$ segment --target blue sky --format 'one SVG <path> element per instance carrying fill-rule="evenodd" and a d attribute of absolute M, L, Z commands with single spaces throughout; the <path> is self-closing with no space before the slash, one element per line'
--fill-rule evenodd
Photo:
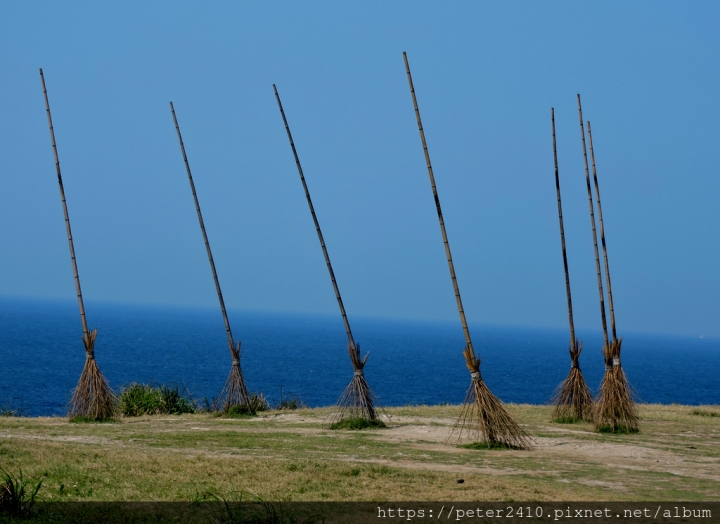
<path fill-rule="evenodd" d="M 43 67 L 48 87 L 84 293 L 88 300 L 214 306 L 215 294 L 168 105 L 175 104 L 227 304 L 240 309 L 334 313 L 337 307 L 272 91 L 278 85 L 351 321 L 355 315 L 441 320 L 455 319 L 457 315 L 402 60 L 408 53 L 467 314 L 472 323 L 565 326 L 566 308 L 556 209 L 549 114 L 555 106 L 561 180 L 576 323 L 583 328 L 599 328 L 599 311 L 575 95 L 582 93 L 585 118 L 592 122 L 619 330 L 720 336 L 720 217 L 720 169 L 714 156 L 719 138 L 720 38 L 716 29 L 720 7 L 713 3 L 607 2 L 600 5 L 571 2 L 367 2 L 352 4 L 332 2 L 214 3 L 169 2 L 3 3 L 0 7 L 0 193 L 2 200 L 0 295 L 73 298 L 74 290 L 38 72 Z"/>

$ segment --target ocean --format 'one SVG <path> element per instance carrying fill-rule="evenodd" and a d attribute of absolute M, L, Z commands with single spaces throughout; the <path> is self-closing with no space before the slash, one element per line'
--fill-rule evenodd
<path fill-rule="evenodd" d="M 177 385 L 197 398 L 213 398 L 221 391 L 230 369 L 230 358 L 220 308 L 196 308 L 126 305 L 86 302 L 89 328 L 97 328 L 96 357 L 101 370 L 115 390 L 134 382 Z M 295 397 L 310 407 L 334 404 L 354 373 L 345 348 L 347 341 L 340 316 L 268 313 L 229 310 L 234 337 L 242 341 L 242 367 L 249 391 L 263 392 L 273 405 L 283 398 Z M 85 359 L 77 302 L 10 298 L 0 298 L 0 406 L 28 416 L 65 415 L 71 391 L 79 377 Z M 470 381 L 462 354 L 464 343 L 459 322 L 425 322 L 351 317 L 353 333 L 362 353 L 370 352 L 364 375 L 382 405 L 462 403 Z M 624 332 L 622 363 L 640 401 L 649 403 L 720 404 L 720 339 L 647 334 Z M 491 390 L 505 402 L 546 404 L 569 370 L 568 329 L 470 325 L 474 345 L 482 360 L 482 374 Z M 601 331 L 579 330 L 577 336 L 585 345 L 579 361 L 590 388 L 598 387 L 604 370 Z"/>

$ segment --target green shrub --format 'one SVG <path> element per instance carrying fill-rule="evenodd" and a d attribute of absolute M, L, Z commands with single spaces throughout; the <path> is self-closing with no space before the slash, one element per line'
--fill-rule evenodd
<path fill-rule="evenodd" d="M 250 406 L 238 405 L 233 405 L 226 409 L 220 410 L 216 412 L 217 415 L 232 418 L 238 418 L 255 416 L 259 412 L 270 410 L 270 405 L 263 393 L 259 393 L 253 392 L 249 397 Z"/>
<path fill-rule="evenodd" d="M 334 423 L 329 428 L 333 430 L 341 429 L 354 430 L 359 430 L 371 428 L 385 428 L 386 426 L 383 422 L 377 419 L 369 420 L 362 418 L 353 418 L 351 419 L 344 419 Z"/>
<path fill-rule="evenodd" d="M 583 418 L 575 416 L 563 416 L 565 417 L 560 417 L 553 419 L 554 424 L 555 423 L 564 424 L 577 424 L 582 423 L 584 422 Z"/>
<path fill-rule="evenodd" d="M 192 413 L 196 411 L 195 401 L 188 395 L 181 394 L 177 386 L 162 385 L 157 387 L 150 385 L 133 383 L 121 391 L 119 398 L 119 412 L 126 416 L 135 416 L 161 414 L 179 415 L 185 413 Z"/>
<path fill-rule="evenodd" d="M 275 406 L 275 410 L 294 410 L 303 408 L 307 407 L 301 399 L 295 396 L 290 396 L 292 397 L 282 399 L 280 403 Z"/>

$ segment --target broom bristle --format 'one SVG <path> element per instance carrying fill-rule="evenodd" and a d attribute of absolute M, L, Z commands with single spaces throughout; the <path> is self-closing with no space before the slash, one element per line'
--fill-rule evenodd
<path fill-rule="evenodd" d="M 346 419 L 360 418 L 371 421 L 378 418 L 377 410 L 375 405 L 377 401 L 364 376 L 363 369 L 367 361 L 369 353 L 362 359 L 360 359 L 360 346 L 348 344 L 348 349 L 354 370 L 354 374 L 352 379 L 335 405 L 334 409 L 326 420 L 326 424 L 331 424 Z"/>
<path fill-rule="evenodd" d="M 592 422 L 594 419 L 594 408 L 592 394 L 587 384 L 579 367 L 579 355 L 582 349 L 582 343 L 575 341 L 575 348 L 571 347 L 570 352 L 572 364 L 570 372 L 563 382 L 557 388 L 552 400 L 555 405 L 553 416 L 555 420 L 562 421 L 567 421 L 584 420 Z"/>
<path fill-rule="evenodd" d="M 82 338 L 86 349 L 86 360 L 78 383 L 72 394 L 69 413 L 70 418 L 79 416 L 94 420 L 102 420 L 109 419 L 115 416 L 117 399 L 108 382 L 99 370 L 94 355 L 94 346 L 97 330 L 93 330 Z"/>
<path fill-rule="evenodd" d="M 479 363 L 470 347 L 466 346 L 464 353 L 467 367 L 471 371 L 472 381 L 467 393 L 460 416 L 451 432 L 450 439 L 459 442 L 465 437 L 477 442 L 481 442 L 493 445 L 502 445 L 510 448 L 521 449 L 530 449 L 532 445 L 531 439 L 512 418 L 501 402 L 489 389 L 482 379 L 479 370 Z"/>
<path fill-rule="evenodd" d="M 255 413 L 250 400 L 240 365 L 241 345 L 239 340 L 231 353 L 233 357 L 231 370 L 223 389 L 214 403 L 214 411 L 228 411 L 233 407 L 237 406 L 243 410 L 246 410 L 250 413 Z"/>
<path fill-rule="evenodd" d="M 620 364 L 620 355 L 622 339 L 612 341 L 603 350 L 606 363 L 606 371 L 599 390 L 595 420 L 595 428 L 599 431 L 622 432 L 633 433 L 639 431 L 639 419 L 636 406 L 628 380 Z"/>

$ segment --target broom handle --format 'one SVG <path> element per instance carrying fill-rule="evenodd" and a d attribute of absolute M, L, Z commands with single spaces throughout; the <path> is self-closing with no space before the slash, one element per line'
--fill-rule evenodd
<path fill-rule="evenodd" d="M 306 182 L 301 165 L 283 108 L 276 86 L 273 84 L 274 91 L 279 108 L 285 127 L 305 194 L 321 246 L 327 267 L 345 327 L 350 346 L 355 349 L 354 340 L 339 289 L 320 227 Z"/>
<path fill-rule="evenodd" d="M 231 356 L 235 361 L 235 348 L 232 334 L 225 306 L 221 289 L 205 227 L 188 160 L 186 154 L 179 126 L 174 109 L 173 103 L 170 101 L 170 107 L 177 133 L 181 150 L 189 180 L 190 185 L 194 200 L 197 214 L 213 276 L 226 330 Z"/>
<path fill-rule="evenodd" d="M 403 56 L 411 94 L 414 106 L 419 131 L 436 207 L 451 278 L 466 343 L 472 356 L 475 357 L 471 339 L 463 307 L 454 267 L 438 194 L 431 163 L 415 93 L 407 56 L 403 51 Z"/>
<path fill-rule="evenodd" d="M 76 289 L 83 331 L 85 338 L 89 337 L 89 332 L 87 324 L 79 277 L 69 216 L 61 174 L 60 164 L 57 150 L 48 97 L 43 72 L 40 68 L 40 75 L 45 101 L 52 146 L 61 198 L 64 214 L 66 229 L 67 233 Z"/>
<path fill-rule="evenodd" d="M 602 273 L 601 269 L 598 249 L 596 228 L 593 203 L 592 198 L 592 192 L 590 179 L 584 130 L 582 112 L 580 94 L 577 95 L 580 126 L 586 179 L 588 195 L 594 247 L 596 265 L 602 322 L 604 341 L 606 347 L 608 344 L 608 338 L 606 317 L 602 279 Z"/>
<path fill-rule="evenodd" d="M 555 177 L 559 220 L 561 241 L 564 268 L 569 320 L 571 348 L 575 349 L 575 335 L 570 284 L 564 229 L 562 210 L 558 163 L 556 144 L 555 122 L 554 115 L 554 108 L 551 108 L 552 131 Z"/>
<path fill-rule="evenodd" d="M 598 209 L 598 215 L 600 228 L 601 242 L 603 250 L 604 262 L 606 273 L 606 280 L 612 336 L 613 340 L 617 340 L 613 302 L 611 287 L 611 283 L 605 236 L 600 194 L 596 168 L 591 130 L 591 122 L 587 121 L 589 145 L 591 156 L 593 175 L 596 194 L 596 198 Z"/>

